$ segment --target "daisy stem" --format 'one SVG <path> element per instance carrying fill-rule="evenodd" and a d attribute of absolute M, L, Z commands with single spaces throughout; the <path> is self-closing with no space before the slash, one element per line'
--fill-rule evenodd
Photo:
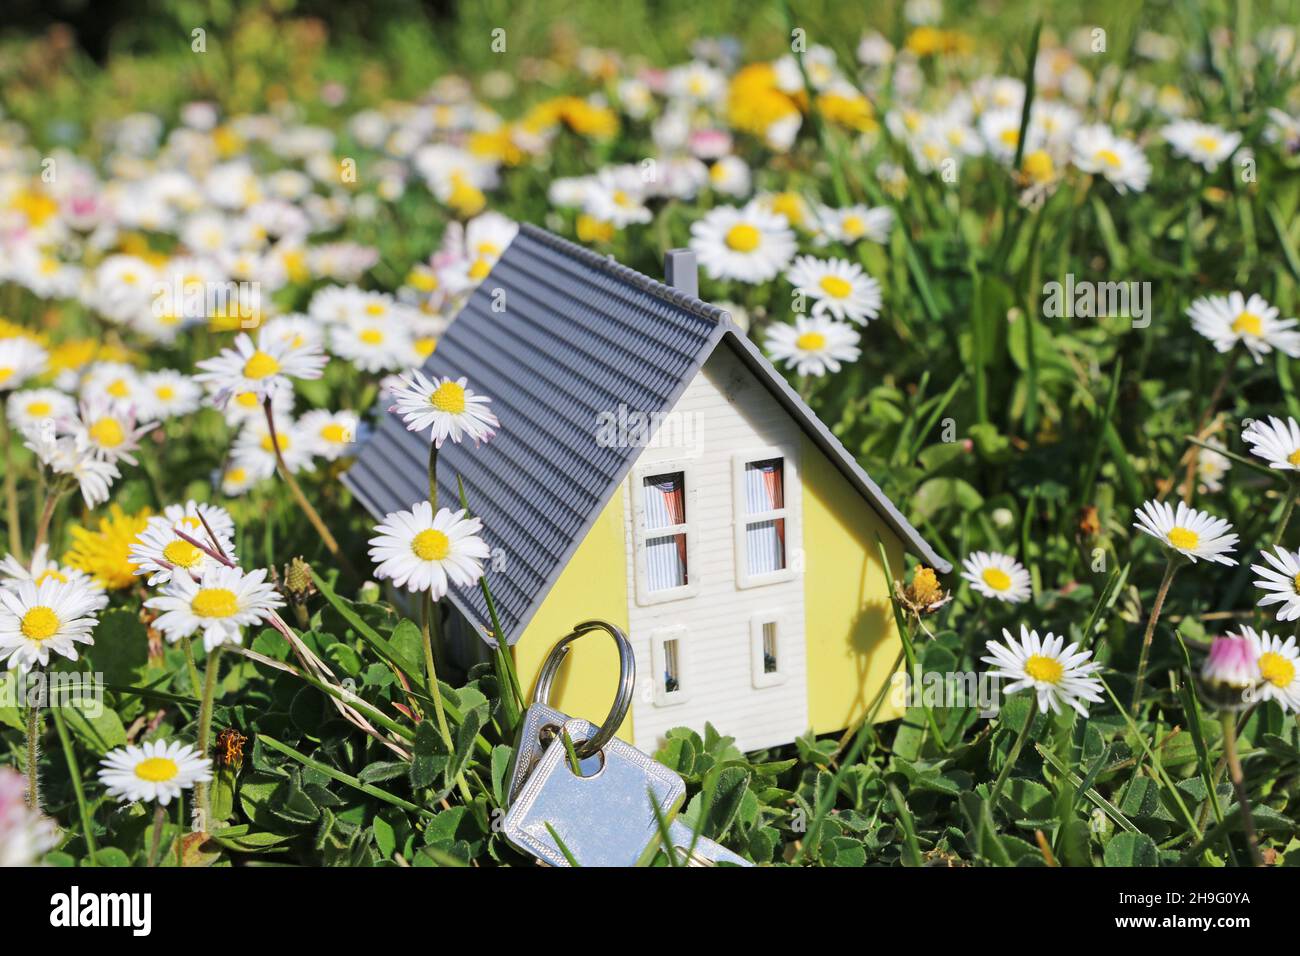
<path fill-rule="evenodd" d="M 1237 363 L 1235 354 L 1227 360 L 1224 368 L 1215 386 L 1205 409 L 1202 413 L 1193 432 L 1196 437 L 1202 438 L 1202 433 L 1213 414 L 1225 390 Z M 1183 498 L 1184 502 L 1190 504 L 1196 488 L 1196 475 L 1201 447 L 1195 444 L 1191 450 L 1186 469 Z"/>
<path fill-rule="evenodd" d="M 186 660 L 192 694 L 197 700 L 202 698 L 202 688 L 199 676 L 191 638 L 187 636 L 182 638 L 182 644 Z"/>
<path fill-rule="evenodd" d="M 1228 764 L 1230 777 L 1236 792 L 1243 826 L 1252 860 L 1256 866 L 1263 865 L 1248 795 L 1244 783 L 1244 776 L 1237 749 L 1237 734 L 1235 714 L 1225 710 L 1221 717 L 1226 760 Z"/>
<path fill-rule="evenodd" d="M 449 754 L 454 754 L 454 747 L 444 710 L 440 687 L 436 672 L 433 651 L 433 638 L 436 627 L 435 606 L 429 592 L 425 591 L 422 595 L 422 632 L 426 667 L 429 686 L 429 694 L 433 702 L 438 727 Z M 472 805 L 472 799 L 462 772 L 457 774 L 456 784 L 467 807 Z"/>
<path fill-rule="evenodd" d="M 436 516 L 438 505 L 438 491 L 436 475 L 436 471 L 438 452 L 438 445 L 431 441 L 430 446 L 427 471 L 429 494 L 429 500 L 433 512 Z"/>
<path fill-rule="evenodd" d="M 1131 710 L 1131 714 L 1136 721 L 1143 691 L 1151 646 L 1155 628 L 1173 578 L 1179 566 L 1179 560 L 1171 555 L 1168 562 L 1156 596 L 1143 638 L 1136 675 Z"/>
<path fill-rule="evenodd" d="M 183 847 L 185 830 L 184 821 L 184 792 L 182 791 L 178 794 L 176 802 L 177 812 L 176 819 L 177 827 L 176 850 L 177 867 L 184 867 L 184 862 Z"/>
<path fill-rule="evenodd" d="M 200 756 L 206 759 L 209 755 L 209 740 L 211 731 L 212 713 L 219 670 L 219 665 L 222 649 L 219 644 L 209 653 L 206 668 L 204 684 L 199 714 L 198 737 Z M 209 814 L 208 788 L 206 783 L 197 783 L 195 787 L 200 820 L 205 830 L 208 824 Z"/>
<path fill-rule="evenodd" d="M 88 856 L 92 864 L 96 861 L 97 847 L 92 828 L 92 816 L 86 801 L 80 770 L 70 736 L 58 707 L 51 707 L 51 715 L 65 756 L 83 830 Z"/>
<path fill-rule="evenodd" d="M 6 506 L 6 517 L 10 553 L 20 561 L 24 563 L 15 471 L 12 459 L 11 434 L 7 416 L 0 412 L 0 441 L 4 448 L 4 490 Z"/>
<path fill-rule="evenodd" d="M 1289 482 L 1284 507 L 1272 543 L 1275 547 L 1281 544 L 1285 532 L 1293 512 L 1297 497 L 1297 493 L 1300 492 L 1300 482 L 1293 479 Z"/>
<path fill-rule="evenodd" d="M 50 524 L 58 504 L 63 497 L 67 490 L 67 485 L 61 482 L 50 488 L 47 492 L 38 523 L 33 547 L 36 552 L 46 543 Z"/>
<path fill-rule="evenodd" d="M 162 831 L 166 818 L 166 809 L 160 804 L 156 804 L 155 809 L 153 823 L 151 832 L 150 847 L 147 859 L 147 867 L 156 867 L 161 841 Z"/>
<path fill-rule="evenodd" d="M 40 706 L 36 704 L 29 705 L 27 724 L 27 769 L 28 781 L 27 804 L 32 811 L 40 811 L 39 759 L 40 739 L 43 728 Z"/>
<path fill-rule="evenodd" d="M 1001 792 L 1029 736 L 1036 714 L 1034 702 L 1030 700 L 1025 722 L 1021 729 L 1008 754 L 1006 760 L 993 785 L 990 796 L 989 804 L 991 809 L 995 808 Z"/>
<path fill-rule="evenodd" d="M 271 399 L 267 399 L 264 405 L 272 447 L 276 458 L 278 471 L 289 489 L 300 509 L 310 522 L 333 557 L 352 578 L 359 580 L 359 576 L 349 560 L 341 551 L 335 538 L 308 499 L 286 465 L 276 431 L 272 409 Z"/>

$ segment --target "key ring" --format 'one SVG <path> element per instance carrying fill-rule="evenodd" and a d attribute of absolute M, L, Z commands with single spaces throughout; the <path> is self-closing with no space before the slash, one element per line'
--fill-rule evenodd
<path fill-rule="evenodd" d="M 608 716 L 590 739 L 577 746 L 576 751 L 579 758 L 589 757 L 601 750 L 614 735 L 626 716 L 633 699 L 635 680 L 635 660 L 630 643 L 621 629 L 605 621 L 593 620 L 578 624 L 572 632 L 555 645 L 544 662 L 538 676 L 532 703 L 549 706 L 549 697 L 553 681 L 570 649 L 569 645 L 579 637 L 594 630 L 604 630 L 614 639 L 618 647 L 620 668 L 619 685 L 614 702 Z"/>

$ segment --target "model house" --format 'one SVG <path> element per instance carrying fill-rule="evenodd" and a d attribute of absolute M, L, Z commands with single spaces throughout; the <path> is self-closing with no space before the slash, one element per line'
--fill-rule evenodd
<path fill-rule="evenodd" d="M 652 753 L 670 727 L 713 725 L 747 751 L 786 743 L 811 729 L 819 733 L 842 729 L 863 712 L 887 677 L 900 648 L 877 541 L 883 541 L 895 574 L 901 574 L 905 549 L 941 571 L 949 569 L 724 311 L 699 300 L 693 254 L 669 252 L 667 285 L 527 224 L 442 337 L 425 370 L 429 375 L 467 376 L 471 388 L 491 397 L 502 428 L 488 446 L 444 445 L 438 463 L 440 505 L 456 505 L 458 475 L 494 553 L 488 574 L 503 633 L 493 634 L 480 589 L 452 589 L 450 597 L 465 633 L 511 645 L 526 693 L 551 646 L 581 621 L 601 618 L 624 628 L 636 652 L 638 693 L 619 736 Z M 376 518 L 425 499 L 428 436 L 408 432 L 398 417 L 387 414 L 343 480 Z M 550 702 L 571 715 L 601 720 L 615 691 L 617 664 L 613 644 L 591 636 L 575 644 Z"/>

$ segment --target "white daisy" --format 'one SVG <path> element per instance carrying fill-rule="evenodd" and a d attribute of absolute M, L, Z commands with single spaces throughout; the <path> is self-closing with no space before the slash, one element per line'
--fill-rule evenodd
<path fill-rule="evenodd" d="M 83 378 L 78 394 L 83 402 L 125 410 L 131 410 L 137 405 L 140 391 L 140 376 L 135 368 L 125 363 L 117 362 L 97 362 L 90 366 Z"/>
<path fill-rule="evenodd" d="M 6 555 L 0 563 L 0 589 L 15 591 L 25 581 L 38 586 L 50 580 L 62 583 L 70 583 L 97 593 L 93 596 L 93 609 L 97 612 L 107 605 L 108 598 L 102 586 L 89 575 L 80 570 L 61 565 L 48 557 L 49 547 L 43 543 L 34 552 L 28 564 L 24 564 L 12 555 Z"/>
<path fill-rule="evenodd" d="M 80 492 L 88 508 L 93 508 L 107 501 L 113 482 L 120 477 L 120 472 L 115 462 L 99 457 L 93 449 L 83 445 L 70 435 L 60 436 L 39 428 L 28 432 L 24 445 L 35 454 L 42 464 L 56 474 L 71 475 L 78 483 Z"/>
<path fill-rule="evenodd" d="M 1222 490 L 1224 478 L 1231 467 L 1231 461 L 1219 451 L 1209 448 L 1202 448 L 1197 459 L 1197 471 L 1198 489 L 1203 493 L 1215 493 Z"/>
<path fill-rule="evenodd" d="M 230 458 L 231 464 L 245 469 L 256 482 L 268 478 L 277 471 L 276 445 L 290 474 L 314 470 L 312 442 L 292 419 L 278 419 L 275 424 L 275 442 L 273 443 L 268 423 L 264 418 L 248 420 L 233 444 Z"/>
<path fill-rule="evenodd" d="M 491 556 L 489 548 L 478 534 L 483 526 L 479 518 L 465 518 L 466 511 L 441 508 L 434 516 L 431 504 L 425 500 L 414 505 L 412 510 L 389 513 L 375 529 L 377 536 L 369 540 L 371 560 L 376 563 L 375 578 L 391 579 L 394 585 L 412 592 L 429 592 L 435 601 L 443 598 L 451 582 L 461 587 L 474 584 L 483 574 L 481 561 Z"/>
<path fill-rule="evenodd" d="M 419 432 L 431 427 L 431 439 L 438 448 L 449 438 L 455 443 L 460 443 L 466 434 L 477 443 L 489 440 L 500 425 L 496 417 L 486 406 L 492 399 L 476 394 L 466 387 L 467 378 L 455 380 L 443 377 L 431 382 L 418 370 L 413 370 L 406 376 L 398 376 L 402 386 L 391 391 L 395 402 L 388 411 L 402 415 L 408 430 Z"/>
<path fill-rule="evenodd" d="M 269 340 L 285 343 L 292 348 L 299 348 L 310 345 L 322 348 L 324 341 L 324 336 L 320 325 L 310 317 L 299 314 L 292 314 L 277 317 L 266 322 L 263 328 Z"/>
<path fill-rule="evenodd" d="M 159 595 L 146 601 L 145 606 L 161 612 L 153 625 L 172 643 L 201 632 L 208 652 L 225 643 L 242 644 L 242 628 L 269 619 L 274 609 L 284 605 L 273 585 L 266 583 L 267 571 L 261 568 L 248 572 L 224 565 L 208 570 L 198 582 L 188 575 L 175 575 L 161 589 Z"/>
<path fill-rule="evenodd" d="M 132 453 L 139 448 L 140 439 L 157 425 L 156 420 L 137 427 L 135 414 L 132 409 L 102 401 L 96 402 L 82 402 L 80 409 L 80 416 L 68 422 L 77 449 L 88 451 L 101 460 L 113 463 L 123 460 L 135 466 L 139 463 Z"/>
<path fill-rule="evenodd" d="M 1280 603 L 1277 613 L 1277 621 L 1292 621 L 1300 619 L 1300 551 L 1292 552 L 1277 544 L 1271 551 L 1265 550 L 1260 553 L 1268 565 L 1252 565 L 1250 569 L 1260 576 L 1253 584 L 1267 593 L 1257 603 L 1261 608 Z"/>
<path fill-rule="evenodd" d="M 601 222 L 612 224 L 615 228 L 622 229 L 629 225 L 647 223 L 654 217 L 645 204 L 644 184 L 640 177 L 639 167 L 631 167 L 628 172 L 615 168 L 602 170 L 588 179 L 583 202 L 584 211 Z"/>
<path fill-rule="evenodd" d="M 1258 365 L 1264 356 L 1275 348 L 1293 358 L 1300 357 L 1300 331 L 1293 331 L 1297 319 L 1278 320 L 1278 309 L 1269 305 L 1260 295 L 1252 294 L 1248 301 L 1242 293 L 1234 291 L 1227 296 L 1211 296 L 1199 298 L 1188 308 L 1187 313 L 1196 331 L 1211 341 L 1219 353 L 1226 353 L 1239 342 L 1245 345 Z"/>
<path fill-rule="evenodd" d="M 856 205 L 837 209 L 824 206 L 817 211 L 816 220 L 822 232 L 822 241 L 828 240 L 850 245 L 862 239 L 881 244 L 886 243 L 893 223 L 893 211 L 888 207 L 871 208 L 864 205 Z"/>
<path fill-rule="evenodd" d="M 242 464 L 232 462 L 228 464 L 224 470 L 218 473 L 214 473 L 213 481 L 220 489 L 222 494 L 227 497 L 234 498 L 240 497 L 261 480 L 270 476 L 257 474 L 248 467 Z"/>
<path fill-rule="evenodd" d="M 1235 549 L 1238 538 L 1227 521 L 1189 507 L 1185 502 L 1179 502 L 1176 509 L 1165 502 L 1150 500 L 1134 511 L 1138 520 L 1134 527 L 1160 541 L 1168 548 L 1194 562 L 1199 558 L 1233 567 L 1238 561 L 1227 554 Z"/>
<path fill-rule="evenodd" d="M 975 551 L 964 559 L 962 577 L 969 582 L 977 592 L 987 597 L 1011 603 L 1019 603 L 1029 599 L 1032 594 L 1030 574 L 1018 561 L 1008 555 L 996 552 Z"/>
<path fill-rule="evenodd" d="M 1021 108 L 993 109 L 980 116 L 979 128 L 990 154 L 1005 163 L 1011 163 L 1014 159 L 1018 148 L 1021 119 Z M 1031 124 L 1027 130 L 1024 155 L 1043 147 L 1043 133 Z"/>
<path fill-rule="evenodd" d="M 225 349 L 216 357 L 198 362 L 197 366 L 205 371 L 194 376 L 196 381 L 210 384 L 214 387 L 213 402 L 222 409 L 235 394 L 252 391 L 262 399 L 290 386 L 290 379 L 320 379 L 328 359 L 319 349 L 309 344 L 295 348 L 292 343 L 270 338 L 263 331 L 256 345 L 247 334 L 241 333 L 235 340 L 234 347 Z"/>
<path fill-rule="evenodd" d="M 177 520 L 166 515 L 150 517 L 145 528 L 131 544 L 130 559 L 135 566 L 134 574 L 148 574 L 147 584 L 154 586 L 168 582 L 178 572 L 184 572 L 194 579 L 201 579 L 208 570 L 221 566 L 221 562 L 191 542 L 188 538 L 210 547 L 212 542 L 200 519 L 193 515 L 186 515 Z M 213 529 L 220 552 L 234 560 L 234 546 L 229 537 Z M 205 517 L 212 506 L 204 505 Z M 224 509 L 214 509 L 225 514 Z"/>
<path fill-rule="evenodd" d="M 25 775 L 8 767 L 0 767 L 0 868 L 37 866 L 44 855 L 62 842 L 62 834 L 55 821 L 28 807 L 26 802 L 27 780 Z"/>
<path fill-rule="evenodd" d="M 405 329 L 392 323 L 379 320 L 350 320 L 330 327 L 330 348 L 332 353 L 350 362 L 358 369 L 371 373 L 396 370 L 407 366 L 412 348 L 411 339 Z"/>
<path fill-rule="evenodd" d="M 1286 711 L 1300 711 L 1300 648 L 1294 635 L 1283 638 L 1265 631 L 1257 633 L 1252 627 L 1242 626 L 1241 633 L 1250 643 L 1255 656 L 1255 665 L 1257 669 L 1256 688 L 1257 700 L 1276 700 Z"/>
<path fill-rule="evenodd" d="M 1164 126 L 1160 133 L 1178 154 L 1201 164 L 1207 171 L 1212 172 L 1235 151 L 1243 138 L 1240 133 L 1226 131 L 1214 125 L 1188 120 L 1179 120 Z"/>
<path fill-rule="evenodd" d="M 48 387 L 13 392 L 7 399 L 6 408 L 8 419 L 15 429 L 24 433 L 43 426 L 45 422 L 69 418 L 76 414 L 76 403 L 71 397 L 60 391 Z"/>
<path fill-rule="evenodd" d="M 131 744 L 109 751 L 101 762 L 98 778 L 110 795 L 125 803 L 153 800 L 164 807 L 198 782 L 209 782 L 213 778 L 211 761 L 201 756 L 194 746 L 174 741 L 157 740 L 139 745 Z"/>
<path fill-rule="evenodd" d="M 1250 446 L 1252 454 L 1267 461 L 1271 468 L 1286 471 L 1300 470 L 1300 423 L 1289 417 L 1284 421 L 1274 416 L 1269 416 L 1268 421 L 1253 420 L 1242 432 L 1242 440 Z"/>
<path fill-rule="evenodd" d="M 65 583 L 53 578 L 48 578 L 38 585 L 30 581 L 22 581 L 14 588 L 0 590 L 0 661 L 8 660 L 8 669 L 26 672 L 36 665 L 47 666 L 52 651 L 74 660 L 78 660 L 77 643 L 94 644 L 91 634 L 97 623 L 96 613 L 102 606 L 102 590 L 85 586 L 71 581 Z"/>
<path fill-rule="evenodd" d="M 1003 629 L 1004 643 L 990 641 L 985 644 L 991 655 L 981 658 L 984 662 L 994 665 L 993 675 L 1012 680 L 1003 690 L 1007 695 L 1027 688 L 1034 691 L 1039 711 L 1059 713 L 1063 702 L 1085 717 L 1089 714 L 1082 701 L 1101 702 L 1103 686 L 1099 679 L 1089 676 L 1102 669 L 1099 663 L 1090 661 L 1091 651 L 1080 649 L 1076 642 L 1064 647 L 1065 639 L 1049 632 L 1040 640 L 1038 633 L 1022 625 L 1019 641 L 1007 629 Z"/>
<path fill-rule="evenodd" d="M 161 421 L 191 414 L 201 406 L 202 389 L 192 378 L 178 371 L 167 369 L 142 375 L 136 406 L 137 410 L 142 416 Z"/>
<path fill-rule="evenodd" d="M 18 388 L 27 380 L 42 373 L 46 367 L 48 355 L 44 348 L 29 339 L 21 337 L 0 338 L 0 391 L 7 391 Z"/>
<path fill-rule="evenodd" d="M 1075 166 L 1084 172 L 1102 175 L 1121 194 L 1131 191 L 1138 192 L 1145 190 L 1151 174 L 1151 166 L 1141 149 L 1133 142 L 1116 136 L 1110 128 L 1103 124 L 1082 126 L 1075 131 L 1072 142 L 1072 160 Z"/>
<path fill-rule="evenodd" d="M 691 226 L 690 248 L 695 251 L 708 276 L 716 280 L 733 280 L 756 284 L 774 279 L 790 261 L 796 250 L 796 239 L 785 216 L 768 211 L 755 201 L 742 208 L 726 206 L 716 207 Z"/>
<path fill-rule="evenodd" d="M 728 155 L 720 158 L 709 167 L 709 182 L 714 190 L 724 195 L 742 198 L 750 193 L 752 182 L 751 170 L 742 158 L 734 155 Z"/>
<path fill-rule="evenodd" d="M 233 427 L 238 427 L 251 420 L 265 420 L 265 412 L 262 398 L 255 392 L 248 391 L 235 393 L 222 410 L 226 423 Z M 291 415 L 294 403 L 293 393 L 289 390 L 282 389 L 275 392 L 271 400 L 273 414 L 278 421 Z"/>
<path fill-rule="evenodd" d="M 300 433 L 313 444 L 313 453 L 331 462 L 353 453 L 358 443 L 364 438 L 359 416 L 354 412 L 347 410 L 333 412 L 326 410 L 313 410 L 303 415 L 298 424 Z"/>
<path fill-rule="evenodd" d="M 1213 638 L 1207 657 L 1202 666 L 1201 677 L 1204 683 L 1215 692 L 1215 703 L 1234 709 L 1240 709 L 1245 705 L 1247 693 L 1255 691 L 1259 676 L 1255 647 L 1246 637 L 1230 634 Z"/>
<path fill-rule="evenodd" d="M 837 319 L 847 319 L 862 325 L 879 316 L 882 303 L 880 284 L 865 272 L 859 264 L 843 259 L 819 260 L 811 256 L 798 256 L 786 274 L 787 280 L 802 294 L 814 298 L 811 314 L 817 317 L 827 313 Z"/>
<path fill-rule="evenodd" d="M 774 362 L 783 362 L 787 368 L 794 368 L 797 374 L 819 376 L 840 371 L 841 363 L 856 362 L 860 355 L 858 332 L 847 323 L 839 322 L 824 316 L 800 316 L 795 317 L 795 324 L 775 323 L 766 329 L 764 347 Z"/>

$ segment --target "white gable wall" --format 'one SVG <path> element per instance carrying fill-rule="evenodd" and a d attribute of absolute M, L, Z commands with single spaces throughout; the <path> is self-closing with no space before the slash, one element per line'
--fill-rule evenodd
<path fill-rule="evenodd" d="M 636 746 L 653 753 L 670 727 L 687 726 L 702 733 L 707 720 L 745 751 L 788 743 L 808 728 L 804 627 L 799 469 L 800 427 L 726 346 L 718 348 L 688 387 L 657 435 L 672 443 L 661 447 L 655 439 L 642 453 L 627 479 L 625 518 L 628 569 L 629 635 L 636 654 L 638 688 L 632 707 Z M 737 461 L 779 456 L 786 459 L 786 550 L 789 572 L 774 582 L 744 584 L 737 572 L 736 499 Z M 645 570 L 637 558 L 640 489 L 644 476 L 685 470 L 688 535 L 688 587 L 672 597 L 645 593 Z M 777 621 L 778 674 L 764 674 L 761 659 L 755 663 L 755 641 L 760 645 L 763 619 Z M 672 695 L 663 691 L 662 637 L 678 637 L 681 690 Z"/>

